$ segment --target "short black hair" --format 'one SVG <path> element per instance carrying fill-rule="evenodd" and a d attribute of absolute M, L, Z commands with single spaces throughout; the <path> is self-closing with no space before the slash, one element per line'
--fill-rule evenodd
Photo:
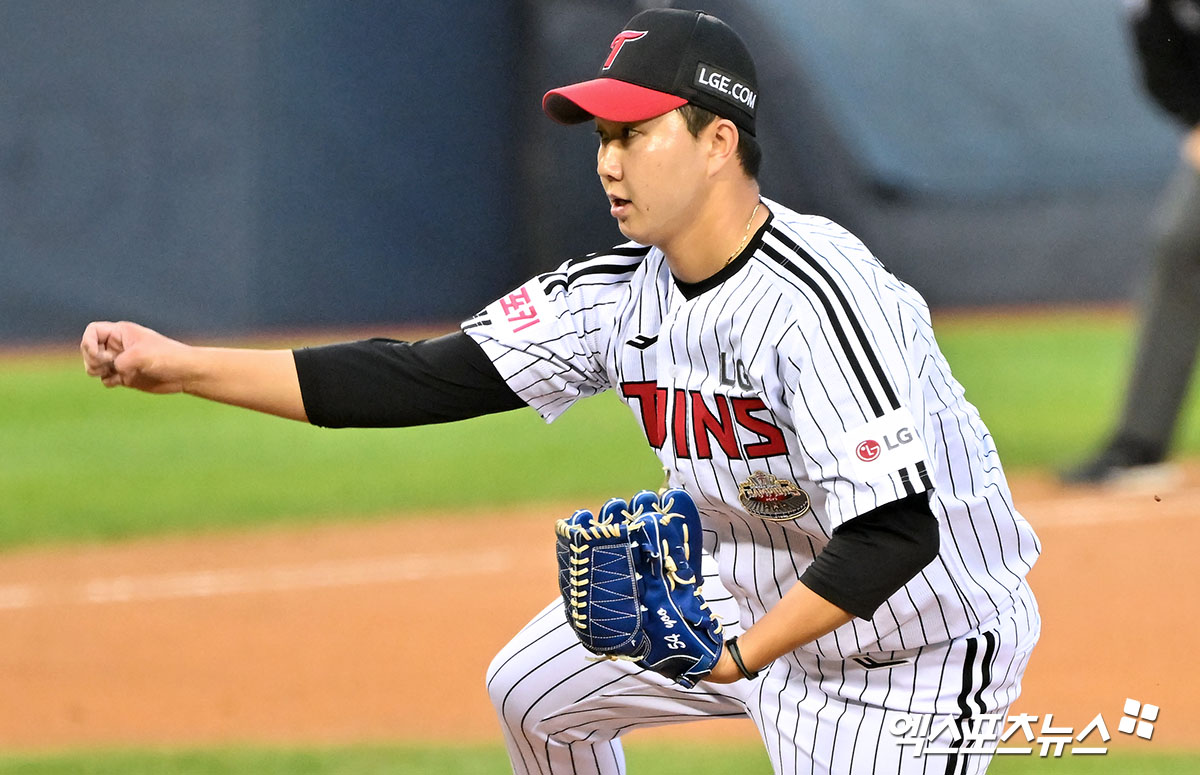
<path fill-rule="evenodd" d="M 762 155 L 761 148 L 753 136 L 739 129 L 739 137 L 737 151 L 739 161 L 744 171 L 752 178 L 757 179 L 761 167 Z M 684 119 L 690 133 L 694 136 L 698 136 L 700 132 L 718 118 L 714 113 L 691 103 L 688 103 L 678 109 Z"/>

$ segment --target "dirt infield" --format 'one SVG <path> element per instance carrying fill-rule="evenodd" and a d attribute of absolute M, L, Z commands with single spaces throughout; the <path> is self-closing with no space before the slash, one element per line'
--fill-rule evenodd
<path fill-rule="evenodd" d="M 144 540 L 109 546 L 24 551 L 0 556 L 0 671 L 5 701 L 0 704 L 0 745 L 9 750 L 146 744 L 275 743 L 313 744 L 408 740 L 460 742 L 499 739 L 482 684 L 487 663 L 508 636 L 555 594 L 550 520 L 575 504 L 536 515 L 502 514 L 488 526 L 435 514 L 427 519 L 192 538 Z M 1019 505 L 1043 538 L 1044 554 L 1032 576 L 1046 624 L 1015 711 L 1054 716 L 1054 725 L 1080 729 L 1101 712 L 1117 745 L 1200 749 L 1200 681 L 1189 661 L 1199 633 L 1193 610 L 1200 588 L 1194 548 L 1200 545 L 1200 466 L 1189 465 L 1182 484 L 1156 493 L 1068 492 L 1042 479 L 1023 477 L 1013 482 Z M 1151 743 L 1117 732 L 1127 697 L 1162 707 Z M 754 738 L 750 724 L 722 722 L 698 725 L 705 736 Z M 695 734 L 696 724 L 669 734 Z"/>

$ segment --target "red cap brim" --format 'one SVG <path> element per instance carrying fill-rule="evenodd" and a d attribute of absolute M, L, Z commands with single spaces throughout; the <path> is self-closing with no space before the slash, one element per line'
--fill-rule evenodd
<path fill-rule="evenodd" d="M 588 121 L 594 117 L 617 122 L 636 122 L 656 117 L 687 104 L 687 99 L 611 78 L 599 78 L 548 91 L 543 99 L 543 109 L 547 115 L 559 123 L 572 124 Z"/>

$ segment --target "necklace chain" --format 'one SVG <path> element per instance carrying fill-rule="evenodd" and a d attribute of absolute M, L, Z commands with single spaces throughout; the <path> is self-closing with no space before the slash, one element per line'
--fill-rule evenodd
<path fill-rule="evenodd" d="M 751 227 L 759 209 L 762 204 L 760 200 L 756 205 L 747 223 L 745 233 L 740 243 L 733 253 L 729 257 L 725 263 L 727 267 L 742 251 L 749 240 Z"/>

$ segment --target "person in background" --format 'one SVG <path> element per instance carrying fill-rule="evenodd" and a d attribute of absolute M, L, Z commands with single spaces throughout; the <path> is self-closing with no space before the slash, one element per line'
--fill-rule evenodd
<path fill-rule="evenodd" d="M 1187 393 L 1200 340 L 1200 0 L 1133 0 L 1130 22 L 1144 85 L 1155 102 L 1186 127 L 1179 167 L 1161 202 L 1155 224 L 1155 246 L 1152 271 L 1139 311 L 1140 327 L 1133 364 L 1119 421 L 1106 444 L 1091 458 L 1062 474 L 1065 482 L 1084 485 L 1151 483 L 1160 485 L 1170 479 L 1173 470 L 1165 463 Z"/>

